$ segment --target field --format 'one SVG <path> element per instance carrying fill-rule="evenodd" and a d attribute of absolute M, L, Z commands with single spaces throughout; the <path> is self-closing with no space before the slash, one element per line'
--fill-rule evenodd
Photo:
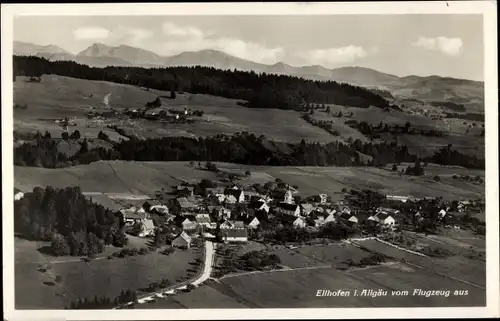
<path fill-rule="evenodd" d="M 251 177 L 240 180 L 242 184 L 264 183 L 279 178 L 292 185 L 298 185 L 301 196 L 307 196 L 319 193 L 328 193 L 334 199 L 343 199 L 342 188 L 353 189 L 370 188 L 389 195 L 405 195 L 417 197 L 440 196 L 446 199 L 474 199 L 484 197 L 484 184 L 474 184 L 452 179 L 450 175 L 479 175 L 484 178 L 484 171 L 472 171 L 457 167 L 451 168 L 429 166 L 428 174 L 421 177 L 409 177 L 387 169 L 354 167 L 281 167 L 251 166 L 222 163 L 216 164 L 221 171 L 239 172 L 243 173 L 248 169 L 251 173 Z M 144 195 L 152 197 L 163 188 L 166 192 L 183 181 L 197 182 L 204 178 L 213 180 L 219 178 L 212 172 L 191 168 L 187 162 L 150 162 L 100 161 L 86 165 L 82 165 L 60 169 L 52 169 L 28 167 L 15 167 L 14 172 L 15 187 L 25 191 L 30 191 L 36 186 L 51 186 L 60 188 L 78 185 L 84 193 L 101 193 L 105 196 L 97 196 L 96 201 L 106 204 L 113 201 L 105 198 L 123 199 L 135 195 Z M 446 173 L 440 182 L 434 182 L 431 178 L 442 170 Z M 113 196 L 113 193 L 123 193 L 123 195 Z"/>
<path fill-rule="evenodd" d="M 19 77 L 14 84 L 14 103 L 22 105 L 26 104 L 28 108 L 24 110 L 20 109 L 15 111 L 14 129 L 22 132 L 43 131 L 48 130 L 55 137 L 61 137 L 62 130 L 53 120 L 65 117 L 75 117 L 76 126 L 69 127 L 70 131 L 79 130 L 83 136 L 95 138 L 102 128 L 113 139 L 125 138 L 105 128 L 102 123 L 88 120 L 86 114 L 93 108 L 99 112 L 111 107 L 117 110 L 144 108 L 145 103 L 152 101 L 158 96 L 169 97 L 170 93 L 156 90 L 147 91 L 139 87 L 99 81 L 91 81 L 51 75 L 43 75 L 41 83 L 26 82 L 24 77 Z M 144 119 L 125 121 L 117 119 L 108 121 L 130 131 L 143 138 L 169 136 L 211 136 L 219 134 L 230 134 L 245 131 L 262 134 L 275 141 L 299 141 L 304 137 L 310 140 L 322 142 L 329 142 L 336 139 L 320 128 L 311 125 L 303 120 L 298 112 L 267 109 L 252 109 L 238 106 L 236 100 L 206 95 L 185 93 L 178 94 L 176 99 L 161 98 L 163 107 L 178 109 L 186 108 L 203 111 L 204 115 L 195 124 L 168 124 Z M 104 102 L 104 97 L 108 97 L 108 108 Z"/>
<path fill-rule="evenodd" d="M 113 298 L 120 294 L 120 291 L 129 289 L 136 290 L 146 287 L 152 282 L 159 282 L 163 277 L 174 283 L 179 279 L 186 276 L 187 270 L 193 267 L 188 263 L 193 261 L 200 251 L 177 251 L 168 256 L 157 253 L 153 253 L 131 257 L 108 259 L 104 256 L 120 249 L 109 247 L 99 258 L 87 263 L 76 257 L 52 257 L 39 251 L 41 247 L 48 246 L 42 242 L 33 242 L 16 239 L 15 248 L 15 278 L 16 308 L 21 309 L 61 309 L 69 305 L 71 301 L 81 298 L 91 298 L 95 295 L 106 295 Z M 130 237 L 132 238 L 128 247 L 144 247 L 142 239 Z M 57 275 L 62 279 L 52 285 L 43 282 L 54 282 Z M 39 270 L 43 267 L 46 271 Z"/>
<path fill-rule="evenodd" d="M 320 120 L 333 121 L 332 128 L 338 132 L 341 140 L 346 141 L 350 137 L 354 140 L 359 139 L 363 142 L 369 142 L 368 138 L 363 135 L 358 131 L 343 123 L 348 120 L 364 121 L 376 127 L 381 122 L 390 126 L 398 125 L 403 127 L 406 122 L 410 122 L 412 128 L 429 130 L 431 129 L 440 130 L 450 134 L 444 137 L 437 137 L 418 135 L 407 135 L 399 134 L 396 136 L 386 133 L 381 135 L 382 139 L 388 142 L 397 140 L 398 144 L 408 146 L 411 153 L 417 154 L 422 157 L 429 156 L 441 148 L 451 144 L 456 149 L 464 153 L 474 155 L 480 158 L 484 158 L 485 152 L 485 138 L 480 136 L 482 123 L 453 119 L 434 120 L 428 117 L 393 110 L 386 112 L 374 107 L 365 109 L 359 108 L 351 108 L 343 106 L 334 105 L 330 105 L 330 114 L 320 111 L 315 112 L 312 118 L 316 120 Z M 334 115 L 340 112 L 344 115 L 350 115 L 352 112 L 352 117 L 334 117 Z"/>
<path fill-rule="evenodd" d="M 381 265 L 362 268 L 353 268 L 343 271 L 335 269 L 331 265 L 349 258 L 358 259 L 367 256 L 369 253 L 350 245 L 333 244 L 329 245 L 303 247 L 294 251 L 283 248 L 273 252 L 278 254 L 282 260 L 283 264 L 293 268 L 292 270 L 257 273 L 250 273 L 224 278 L 203 286 L 188 293 L 182 293 L 136 308 L 303 308 L 366 307 L 433 307 L 476 306 L 485 305 L 485 291 L 480 288 L 437 274 L 429 270 L 410 265 L 390 261 Z M 413 294 L 415 289 L 428 290 L 450 290 L 449 296 L 429 296 Z M 316 296 L 318 290 L 349 291 L 350 296 Z M 385 296 L 373 297 L 361 294 L 363 289 L 376 291 L 380 290 L 387 291 Z M 408 291 L 408 295 L 392 295 L 392 291 Z M 244 245 L 245 250 L 256 249 L 255 244 Z M 432 259 L 424 258 L 429 264 L 433 264 Z M 461 295 L 455 294 L 454 290 L 463 291 Z M 402 253 L 407 253 L 394 249 Z"/>

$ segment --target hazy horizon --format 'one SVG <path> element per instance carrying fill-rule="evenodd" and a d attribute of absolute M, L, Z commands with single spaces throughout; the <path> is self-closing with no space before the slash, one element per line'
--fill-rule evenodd
<path fill-rule="evenodd" d="M 268 65 L 280 62 L 293 66 L 310 66 L 319 65 L 329 69 L 352 66 L 363 67 L 402 77 L 413 75 L 425 77 L 435 75 L 446 77 L 484 81 L 483 63 L 484 59 L 482 20 L 481 15 L 346 15 L 312 16 L 146 16 L 56 16 L 45 16 L 17 17 L 14 21 L 14 40 L 39 45 L 55 45 L 73 54 L 77 53 L 96 43 L 112 46 L 126 45 L 150 51 L 162 56 L 171 56 L 184 52 L 210 49 L 224 52 L 235 57 Z"/>

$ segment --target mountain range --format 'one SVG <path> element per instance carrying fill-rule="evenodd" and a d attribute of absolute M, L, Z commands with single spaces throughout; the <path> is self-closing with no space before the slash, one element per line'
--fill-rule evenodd
<path fill-rule="evenodd" d="M 393 96 L 402 99 L 410 98 L 424 101 L 449 101 L 471 106 L 475 110 L 482 110 L 484 102 L 484 82 L 436 76 L 423 77 L 417 76 L 400 77 L 364 67 L 345 67 L 329 69 L 319 65 L 309 66 L 292 66 L 282 62 L 271 65 L 263 64 L 239 58 L 220 51 L 210 49 L 197 51 L 188 51 L 172 56 L 165 57 L 144 49 L 124 45 L 112 46 L 96 43 L 75 55 L 55 45 L 42 46 L 33 44 L 14 41 L 14 55 L 26 55 L 42 57 L 51 61 L 65 60 L 73 61 L 95 67 L 118 66 L 157 67 L 186 66 L 206 66 L 221 69 L 249 71 L 288 75 L 300 77 L 308 79 L 325 81 L 329 80 L 387 91 Z"/>

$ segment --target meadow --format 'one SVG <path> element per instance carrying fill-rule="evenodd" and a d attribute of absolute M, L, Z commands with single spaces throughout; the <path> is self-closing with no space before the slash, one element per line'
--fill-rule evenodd
<path fill-rule="evenodd" d="M 113 298 L 119 295 L 121 290 L 136 290 L 147 287 L 152 282 L 158 282 L 165 278 L 173 284 L 187 276 L 187 271 L 193 267 L 189 264 L 202 254 L 200 249 L 185 251 L 179 250 L 168 256 L 156 252 L 131 257 L 107 259 L 107 256 L 121 249 L 108 246 L 105 251 L 92 261 L 86 263 L 77 257 L 54 257 L 43 253 L 43 248 L 49 246 L 43 242 L 33 242 L 20 239 L 16 239 L 15 246 L 15 300 L 17 309 L 62 309 L 73 301 L 82 298 L 92 298 L 96 295 L 105 295 Z M 138 248 L 145 247 L 145 240 L 133 237 L 127 248 Z"/>

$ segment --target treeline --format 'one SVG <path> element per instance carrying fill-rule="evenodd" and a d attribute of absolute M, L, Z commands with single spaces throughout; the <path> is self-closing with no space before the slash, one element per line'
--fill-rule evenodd
<path fill-rule="evenodd" d="M 436 107 L 444 107 L 448 109 L 450 109 L 457 112 L 464 112 L 466 109 L 464 105 L 462 104 L 458 104 L 453 102 L 445 101 L 433 101 L 429 103 L 431 104 L 429 105 Z"/>
<path fill-rule="evenodd" d="M 472 155 L 461 154 L 459 151 L 453 150 L 451 146 L 447 146 L 442 148 L 438 151 L 431 157 L 425 158 L 425 161 L 434 163 L 442 165 L 452 165 L 466 167 L 466 168 L 483 169 L 485 168 L 485 159 L 479 159 Z"/>
<path fill-rule="evenodd" d="M 189 92 L 195 94 L 209 94 L 229 98 L 244 100 L 248 102 L 247 107 L 302 110 L 304 104 L 310 102 L 341 105 L 366 108 L 373 106 L 384 108 L 390 105 L 388 101 L 379 95 L 361 87 L 338 83 L 334 81 L 313 81 L 290 76 L 238 71 L 222 70 L 206 67 L 180 67 L 158 68 L 118 67 L 95 68 L 68 61 L 59 61 L 51 62 L 43 58 L 19 56 L 14 56 L 14 76 L 41 76 L 45 74 L 53 74 L 83 79 L 107 81 L 156 89 Z"/>
<path fill-rule="evenodd" d="M 285 166 L 338 166 L 381 165 L 397 162 L 410 162 L 414 160 L 414 156 L 410 154 L 405 146 L 398 146 L 394 143 L 362 143 L 359 139 L 349 144 L 334 142 L 323 144 L 314 142 L 289 143 L 285 145 L 290 151 L 286 153 L 280 151 L 275 142 L 269 141 L 264 135 L 258 136 L 244 132 L 231 136 L 221 135 L 205 138 L 171 137 L 153 138 L 142 140 L 133 139 L 116 143 L 113 149 L 98 148 L 89 150 L 86 140 L 81 143 L 81 149 L 74 156 L 68 157 L 58 152 L 56 140 L 52 139 L 48 133 L 44 135 L 37 134 L 34 142 L 25 143 L 14 150 L 14 163 L 18 166 L 33 166 L 54 168 L 89 163 L 101 160 L 167 161 L 196 161 L 227 162 L 254 165 Z M 373 160 L 367 163 L 361 159 L 360 153 L 372 156 Z"/>
<path fill-rule="evenodd" d="M 112 300 L 107 296 L 96 296 L 91 299 L 86 298 L 84 299 L 79 299 L 70 303 L 69 309 L 111 309 L 118 306 L 122 304 L 126 304 L 130 302 L 137 302 L 137 295 L 135 291 L 129 290 L 122 290 L 119 296 Z M 68 307 L 65 308 L 68 309 Z"/>
<path fill-rule="evenodd" d="M 410 122 L 406 122 L 404 126 L 396 125 L 389 125 L 386 123 L 380 122 L 378 125 L 374 126 L 364 121 L 360 122 L 353 120 L 349 120 L 345 121 L 346 125 L 359 131 L 364 135 L 372 139 L 376 138 L 380 138 L 380 134 L 387 133 L 394 135 L 399 135 L 403 134 L 412 135 L 419 135 L 437 137 L 443 137 L 448 135 L 448 133 L 439 130 L 431 129 L 424 129 L 414 128 Z"/>
<path fill-rule="evenodd" d="M 89 150 L 85 138 L 81 144 L 81 149 L 74 156 L 68 157 L 57 151 L 56 141 L 52 139 L 48 133 L 44 135 L 37 134 L 35 142 L 26 143 L 16 148 L 14 152 L 14 164 L 20 166 L 34 166 L 54 168 L 82 164 L 87 164 L 101 160 L 154 161 L 193 161 L 226 162 L 253 165 L 287 166 L 383 166 L 391 163 L 414 162 L 416 158 L 405 145 L 398 145 L 394 142 L 372 143 L 363 143 L 358 139 L 349 143 L 333 142 L 326 144 L 315 142 L 286 143 L 289 152 L 282 152 L 274 141 L 269 141 L 264 135 L 258 136 L 244 132 L 232 136 L 220 135 L 205 138 L 173 137 L 151 138 L 144 140 L 132 139 L 115 143 L 113 149 L 98 148 Z M 457 151 L 453 151 L 452 158 L 439 152 L 428 161 L 437 160 L 439 164 L 448 165 L 458 165 L 471 168 L 484 168 L 484 159 L 478 159 L 473 156 L 464 155 Z M 362 159 L 361 154 L 372 156 L 370 160 L 366 161 Z"/>
<path fill-rule="evenodd" d="M 473 121 L 484 122 L 485 120 L 485 115 L 480 113 L 446 113 L 445 116 L 445 118 L 454 118 L 468 120 Z"/>
<path fill-rule="evenodd" d="M 27 239 L 51 242 L 51 250 L 54 255 L 91 256 L 102 252 L 105 245 L 110 244 L 117 246 L 123 246 L 128 242 L 122 230 L 122 223 L 119 215 L 100 205 L 94 203 L 83 195 L 78 187 L 70 187 L 63 189 L 55 189 L 49 186 L 44 189 L 36 186 L 31 193 L 26 193 L 22 199 L 15 201 L 14 206 L 14 231 Z"/>

